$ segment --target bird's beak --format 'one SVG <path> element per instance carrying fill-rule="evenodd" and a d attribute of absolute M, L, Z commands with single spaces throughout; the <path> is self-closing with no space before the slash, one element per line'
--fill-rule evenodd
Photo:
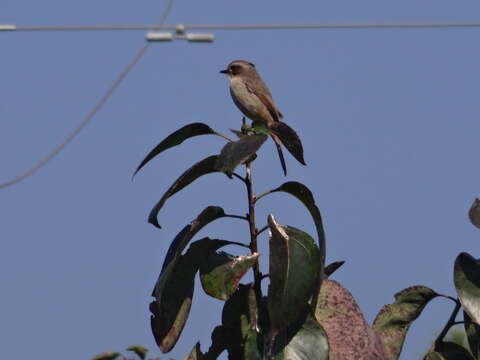
<path fill-rule="evenodd" d="M 228 72 L 228 70 L 221 70 L 220 73 L 227 74 Z"/>

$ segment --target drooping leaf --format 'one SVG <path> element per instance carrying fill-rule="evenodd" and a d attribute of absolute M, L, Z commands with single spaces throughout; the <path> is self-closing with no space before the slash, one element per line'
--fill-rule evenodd
<path fill-rule="evenodd" d="M 278 121 L 270 125 L 270 130 L 278 136 L 283 144 L 296 160 L 300 162 L 301 164 L 306 165 L 304 158 L 303 146 L 299 137 L 295 131 L 289 126 L 285 122 Z"/>
<path fill-rule="evenodd" d="M 261 337 L 258 331 L 258 309 L 255 295 L 252 284 L 247 285 L 240 284 L 237 290 L 225 303 L 222 313 L 222 325 L 224 337 L 224 342 L 229 354 L 229 360 L 259 360 L 262 358 Z"/>
<path fill-rule="evenodd" d="M 151 319 L 151 329 L 157 344 L 162 352 L 166 353 L 174 347 L 182 331 L 188 317 L 190 311 L 194 289 L 194 279 L 197 269 L 194 264 L 188 261 L 185 256 L 181 255 L 178 261 L 169 265 L 172 269 L 167 273 L 171 276 L 167 279 L 161 277 L 160 280 L 165 280 L 161 284 L 156 286 L 154 291 L 156 300 L 150 303 Z"/>
<path fill-rule="evenodd" d="M 266 140 L 268 136 L 262 135 L 252 135 L 250 136 L 246 136 L 237 141 L 228 143 L 224 146 L 216 161 L 215 167 L 218 171 L 223 172 L 230 176 L 238 165 L 242 164 L 249 159 L 256 153 Z"/>
<path fill-rule="evenodd" d="M 202 123 L 193 123 L 184 126 L 171 134 L 159 143 L 144 159 L 137 168 L 134 173 L 132 177 L 133 178 L 139 170 L 145 166 L 149 161 L 162 152 L 172 147 L 179 145 L 189 138 L 197 136 L 202 135 L 210 134 L 217 135 L 217 133 L 207 125 Z"/>
<path fill-rule="evenodd" d="M 230 341 L 230 335 L 223 326 L 216 326 L 212 332 L 211 337 L 212 343 L 208 351 L 205 355 L 205 360 L 211 360 L 217 359 L 222 352 L 227 349 L 227 345 Z"/>
<path fill-rule="evenodd" d="M 331 360 L 335 359 L 339 360 L 342 358 L 332 358 L 329 354 L 329 343 L 326 332 L 322 327 L 308 311 L 305 315 L 278 334 L 275 338 L 274 342 L 267 349 L 267 360 Z M 342 359 L 357 359 L 356 357 Z"/>
<path fill-rule="evenodd" d="M 167 199 L 190 184 L 191 183 L 198 178 L 202 176 L 210 173 L 217 172 L 215 168 L 215 164 L 217 160 L 218 156 L 217 155 L 213 155 L 197 163 L 184 172 L 170 187 L 164 194 L 155 206 L 154 206 L 149 215 L 148 222 L 161 229 L 161 227 L 158 222 L 157 216 L 160 210 L 163 206 Z"/>
<path fill-rule="evenodd" d="M 148 352 L 148 349 L 145 347 L 141 345 L 133 345 L 131 346 L 130 346 L 125 350 L 134 352 L 139 358 L 143 360 L 145 359 Z"/>
<path fill-rule="evenodd" d="M 221 207 L 215 206 L 209 206 L 203 210 L 190 224 L 185 226 L 177 235 L 172 242 L 167 252 L 162 268 L 162 272 L 171 261 L 181 254 L 193 237 L 206 225 L 213 221 L 225 216 L 225 212 Z"/>
<path fill-rule="evenodd" d="M 464 309 L 470 317 L 476 324 L 480 324 L 480 262 L 467 253 L 460 253 L 455 261 L 454 270 L 454 282 L 458 297 Z"/>
<path fill-rule="evenodd" d="M 315 202 L 312 192 L 304 185 L 298 182 L 293 181 L 291 182 L 287 182 L 283 184 L 277 188 L 271 191 L 271 193 L 276 192 L 284 192 L 289 194 L 295 197 L 307 208 L 311 215 L 317 229 L 318 241 L 321 254 L 322 264 L 322 270 L 323 270 L 325 259 L 325 251 L 326 243 L 325 234 L 323 226 L 321 214 Z"/>
<path fill-rule="evenodd" d="M 117 352 L 104 352 L 91 359 L 94 360 L 114 360 L 118 358 L 121 354 Z"/>
<path fill-rule="evenodd" d="M 469 216 L 469 218 L 472 224 L 478 228 L 480 228 L 480 199 L 476 198 L 473 203 L 470 209 L 468 214 Z"/>
<path fill-rule="evenodd" d="M 452 342 L 442 342 L 437 345 L 433 351 L 427 354 L 424 358 L 424 360 L 476 360 L 472 356 L 466 349 L 459 345 Z"/>
<path fill-rule="evenodd" d="M 204 359 L 204 355 L 201 351 L 200 345 L 199 341 L 192 350 L 190 354 L 182 359 L 185 360 L 199 360 Z"/>
<path fill-rule="evenodd" d="M 203 288 L 206 293 L 211 296 L 224 301 L 228 299 L 234 293 L 238 286 L 239 282 L 248 269 L 256 263 L 259 253 L 245 256 L 236 256 L 230 255 L 224 252 L 211 252 L 203 260 L 200 266 L 200 277 Z"/>
<path fill-rule="evenodd" d="M 463 314 L 464 318 L 464 326 L 470 350 L 473 355 L 475 359 L 480 360 L 480 326 L 473 322 L 466 312 L 464 310 Z"/>
<path fill-rule="evenodd" d="M 201 263 L 201 259 L 207 255 L 210 251 L 219 249 L 220 247 L 231 244 L 231 242 L 223 240 L 205 238 L 192 243 L 188 251 L 183 255 L 179 255 L 166 266 L 162 272 L 157 282 L 153 291 L 153 295 L 156 300 L 150 303 L 151 319 L 151 328 L 157 344 L 162 352 L 168 352 L 174 347 L 184 327 L 190 311 L 194 289 L 194 279 Z"/>
<path fill-rule="evenodd" d="M 316 306 L 315 317 L 327 334 L 330 348 L 330 359 L 334 360 L 347 359 L 365 360 L 386 359 L 384 350 L 380 338 L 373 330 L 366 321 L 361 311 L 351 293 L 336 281 L 324 279 Z"/>
<path fill-rule="evenodd" d="M 326 278 L 327 276 L 327 278 L 342 266 L 345 262 L 346 261 L 337 261 L 339 262 L 334 262 L 325 267 L 324 272 Z"/>
<path fill-rule="evenodd" d="M 406 334 L 411 324 L 421 313 L 425 307 L 431 300 L 439 295 L 431 289 L 425 286 L 412 286 L 395 294 L 395 302 L 384 306 L 377 315 L 373 323 L 373 328 L 380 336 L 385 346 L 386 355 L 389 360 L 398 359 L 403 346 Z"/>
<path fill-rule="evenodd" d="M 280 225 L 276 222 L 273 216 L 269 214 L 268 223 L 271 234 L 269 243 L 270 247 L 270 282 L 268 290 L 268 307 L 270 319 L 271 332 L 273 336 L 300 318 L 305 312 L 316 285 L 320 266 L 320 253 L 312 238 L 306 233 L 292 227 Z"/>

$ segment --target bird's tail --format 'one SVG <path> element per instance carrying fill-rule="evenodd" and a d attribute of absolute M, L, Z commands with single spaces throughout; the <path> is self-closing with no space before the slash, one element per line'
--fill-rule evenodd
<path fill-rule="evenodd" d="M 283 171 L 285 176 L 287 175 L 287 170 L 285 161 L 282 150 L 281 146 L 281 142 L 279 138 L 275 134 L 271 133 L 271 137 L 274 142 L 276 146 L 279 157 Z"/>

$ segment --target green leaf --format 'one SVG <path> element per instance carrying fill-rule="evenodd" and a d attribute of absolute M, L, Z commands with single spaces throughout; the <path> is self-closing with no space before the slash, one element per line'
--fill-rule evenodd
<path fill-rule="evenodd" d="M 114 360 L 118 358 L 121 354 L 117 352 L 104 352 L 91 359 L 94 360 Z"/>
<path fill-rule="evenodd" d="M 464 252 L 458 255 L 457 259 L 455 260 L 454 271 L 454 282 L 458 297 L 464 309 L 470 317 L 475 323 L 480 324 L 480 262 L 467 253 Z"/>
<path fill-rule="evenodd" d="M 134 352 L 139 358 L 143 360 L 145 359 L 148 352 L 148 350 L 146 347 L 139 345 L 133 345 L 131 346 L 130 346 L 125 350 Z"/>
<path fill-rule="evenodd" d="M 203 288 L 206 293 L 211 296 L 224 301 L 228 299 L 234 293 L 238 286 L 239 282 L 248 269 L 254 265 L 259 255 L 257 253 L 250 255 L 236 257 L 223 252 L 212 252 L 205 257 L 200 267 L 200 277 Z"/>
<path fill-rule="evenodd" d="M 218 326 L 213 329 L 211 336 L 212 343 L 208 351 L 205 355 L 205 359 L 208 360 L 213 359 L 211 360 L 217 359 L 222 352 L 227 349 L 227 345 L 230 340 L 230 335 L 223 326 Z"/>
<path fill-rule="evenodd" d="M 140 169 L 156 156 L 162 152 L 172 147 L 179 145 L 184 141 L 192 137 L 209 134 L 218 135 L 216 132 L 207 125 L 202 123 L 193 123 L 185 126 L 174 132 L 167 137 L 154 148 L 144 159 L 137 168 L 134 173 L 132 179 Z"/>
<path fill-rule="evenodd" d="M 480 360 L 480 326 L 474 323 L 465 311 L 463 312 L 464 318 L 464 326 L 467 337 L 470 350 L 473 355 L 475 359 Z"/>
<path fill-rule="evenodd" d="M 219 249 L 220 247 L 231 244 L 231 242 L 223 240 L 205 238 L 192 243 L 188 251 L 183 255 L 179 255 L 164 268 L 153 291 L 153 295 L 156 300 L 150 303 L 151 319 L 151 328 L 157 344 L 162 352 L 168 352 L 174 347 L 184 327 L 190 311 L 194 289 L 194 279 L 200 265 L 201 259 L 207 255 L 210 251 Z"/>
<path fill-rule="evenodd" d="M 241 283 L 236 292 L 225 303 L 222 313 L 222 327 L 223 341 L 228 351 L 229 356 L 229 360 L 261 360 L 260 335 L 258 332 L 258 309 L 255 295 L 252 284 L 245 285 Z"/>
<path fill-rule="evenodd" d="M 325 253 L 326 241 L 325 234 L 323 226 L 321 214 L 315 202 L 312 192 L 304 185 L 298 182 L 291 181 L 293 182 L 287 182 L 275 189 L 269 192 L 284 192 L 289 194 L 295 197 L 307 208 L 310 213 L 315 224 L 317 230 L 318 240 L 321 256 L 322 262 L 322 275 L 325 259 Z"/>
<path fill-rule="evenodd" d="M 267 359 L 272 360 L 325 360 L 332 359 L 329 355 L 329 341 L 325 332 L 321 325 L 317 322 L 313 316 L 308 313 L 279 334 L 270 348 L 267 349 Z M 349 358 L 332 358 L 334 359 L 359 359 L 356 357 Z"/>
<path fill-rule="evenodd" d="M 301 164 L 306 165 L 304 158 L 303 146 L 299 137 L 295 131 L 289 126 L 285 122 L 278 121 L 270 125 L 270 130 L 279 137 L 282 143 L 296 160 L 300 162 Z"/>
<path fill-rule="evenodd" d="M 237 141 L 228 143 L 224 146 L 216 162 L 215 167 L 218 171 L 226 173 L 230 177 L 236 167 L 249 159 L 256 153 L 266 140 L 268 136 L 262 135 L 253 135 L 249 136 L 246 136 Z"/>
<path fill-rule="evenodd" d="M 451 342 L 442 342 L 435 347 L 434 351 L 427 354 L 424 358 L 424 360 L 476 360 L 472 356 L 466 349 L 459 345 Z"/>
<path fill-rule="evenodd" d="M 184 188 L 198 178 L 204 175 L 219 171 L 215 169 L 215 164 L 217 160 L 218 156 L 217 155 L 213 155 L 197 163 L 191 167 L 180 176 L 170 187 L 164 194 L 158 202 L 151 211 L 149 215 L 148 221 L 156 227 L 161 228 L 158 222 L 157 216 L 160 210 L 163 206 L 168 198 Z"/>
<path fill-rule="evenodd" d="M 366 321 L 361 311 L 351 293 L 336 281 L 325 279 L 322 285 L 316 306 L 315 315 L 316 319 L 327 333 L 330 349 L 330 355 L 332 359 L 351 359 L 362 360 L 385 359 L 385 352 L 379 336 L 373 330 Z"/>
<path fill-rule="evenodd" d="M 480 199 L 476 198 L 473 203 L 469 211 L 468 215 L 471 222 L 475 227 L 480 228 Z"/>
<path fill-rule="evenodd" d="M 188 356 L 184 357 L 184 359 L 182 360 L 199 360 L 204 359 L 204 354 L 201 352 L 200 343 L 197 343 Z"/>
<path fill-rule="evenodd" d="M 271 233 L 270 240 L 270 282 L 268 290 L 268 305 L 272 336 L 299 319 L 305 312 L 316 285 L 320 266 L 320 255 L 318 249 L 313 240 L 308 234 L 300 230 L 290 227 L 277 224 L 273 216 L 269 215 L 268 222 Z"/>
<path fill-rule="evenodd" d="M 334 262 L 325 267 L 324 272 L 326 278 L 327 276 L 327 278 L 342 266 L 345 262 L 346 261 L 341 261 L 337 262 Z"/>
<path fill-rule="evenodd" d="M 398 359 L 402 349 L 406 334 L 411 324 L 421 313 L 430 300 L 438 296 L 436 292 L 429 288 L 424 286 L 413 286 L 403 290 L 395 295 L 395 302 L 384 306 L 377 315 L 373 324 L 373 328 L 380 336 L 385 346 L 388 360 Z"/>
<path fill-rule="evenodd" d="M 181 254 L 193 237 L 206 225 L 220 218 L 225 217 L 226 214 L 222 208 L 217 206 L 208 206 L 189 224 L 184 227 L 177 235 L 172 242 L 167 252 L 162 268 L 162 273 L 167 265 Z"/>

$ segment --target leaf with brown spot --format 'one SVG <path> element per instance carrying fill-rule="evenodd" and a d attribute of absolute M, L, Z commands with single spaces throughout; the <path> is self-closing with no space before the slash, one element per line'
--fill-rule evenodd
<path fill-rule="evenodd" d="M 184 188 L 194 181 L 198 178 L 209 173 L 218 172 L 215 167 L 216 162 L 218 157 L 217 155 L 213 155 L 195 164 L 183 173 L 170 187 L 164 194 L 151 211 L 148 218 L 148 222 L 157 227 L 162 228 L 158 222 L 157 216 L 159 212 L 167 200 L 176 193 Z"/>
<path fill-rule="evenodd" d="M 162 152 L 172 147 L 179 145 L 188 139 L 196 136 L 209 134 L 216 135 L 220 135 L 217 133 L 207 125 L 202 123 L 193 123 L 184 126 L 171 134 L 167 137 L 154 148 L 144 159 L 137 168 L 134 173 L 132 179 L 140 169 L 156 156 Z"/>
<path fill-rule="evenodd" d="M 309 305 L 308 303 L 315 289 L 320 267 L 320 253 L 313 239 L 306 233 L 295 228 L 278 224 L 272 215 L 268 215 L 268 222 L 270 233 L 270 267 L 269 271 L 270 281 L 268 289 L 268 306 L 271 329 L 271 334 L 274 335 L 298 320 L 305 312 Z"/>
<path fill-rule="evenodd" d="M 322 285 L 319 296 L 315 313 L 316 319 L 327 333 L 330 350 L 330 360 L 336 360 L 351 359 L 360 360 L 387 359 L 383 347 L 381 340 L 377 334 L 372 329 L 366 321 L 361 311 L 351 293 L 337 282 L 329 279 L 325 279 Z"/>
<path fill-rule="evenodd" d="M 239 282 L 248 269 L 255 264 L 259 255 L 258 253 L 244 256 L 235 256 L 222 252 L 210 252 L 202 261 L 200 268 L 200 276 L 202 287 L 207 294 L 217 299 L 225 301 L 234 293 L 238 286 Z"/>
<path fill-rule="evenodd" d="M 427 304 L 433 299 L 439 295 L 431 289 L 425 286 L 412 286 L 395 294 L 395 302 L 384 306 L 377 315 L 373 323 L 373 328 L 380 336 L 384 344 L 388 360 L 398 359 L 402 349 L 406 334 L 412 322 L 417 319 Z"/>

